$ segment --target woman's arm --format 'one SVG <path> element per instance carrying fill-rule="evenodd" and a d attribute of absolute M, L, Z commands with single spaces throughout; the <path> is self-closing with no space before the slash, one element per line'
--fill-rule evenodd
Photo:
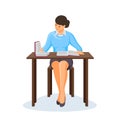
<path fill-rule="evenodd" d="M 51 46 L 51 34 L 49 34 L 47 38 L 46 43 L 43 48 L 40 49 L 40 51 L 44 51 L 47 52 Z"/>
<path fill-rule="evenodd" d="M 70 43 L 73 47 L 77 49 L 77 53 L 81 55 L 85 55 L 84 54 L 82 51 L 82 47 L 80 46 L 72 33 L 70 33 L 70 37 L 69 40 L 70 38 Z"/>

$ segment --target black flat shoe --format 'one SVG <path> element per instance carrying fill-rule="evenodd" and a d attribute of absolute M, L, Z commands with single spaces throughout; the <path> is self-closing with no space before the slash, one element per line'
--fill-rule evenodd
<path fill-rule="evenodd" d="M 64 103 L 59 103 L 60 107 L 63 107 L 65 105 L 65 101 Z"/>
<path fill-rule="evenodd" d="M 56 104 L 59 105 L 60 105 L 60 102 L 56 101 Z"/>

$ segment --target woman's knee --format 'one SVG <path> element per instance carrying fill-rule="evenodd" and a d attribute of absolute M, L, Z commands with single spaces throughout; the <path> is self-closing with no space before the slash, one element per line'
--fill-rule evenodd
<path fill-rule="evenodd" d="M 54 63 L 53 61 L 51 65 L 52 67 L 53 68 L 58 67 L 59 66 L 59 62 L 58 61 L 54 61 Z"/>
<path fill-rule="evenodd" d="M 61 67 L 67 69 L 69 65 L 67 61 L 62 61 L 59 63 Z"/>

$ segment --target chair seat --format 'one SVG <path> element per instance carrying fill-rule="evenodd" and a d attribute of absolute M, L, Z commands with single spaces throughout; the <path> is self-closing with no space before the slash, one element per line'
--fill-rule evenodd
<path fill-rule="evenodd" d="M 70 68 L 72 69 L 69 69 L 69 93 L 73 98 L 74 96 L 74 67 Z M 48 78 L 47 81 L 48 81 L 47 84 L 47 95 L 49 98 L 51 94 L 52 96 L 52 69 L 50 65 L 47 70 L 47 74 L 48 72 L 47 77 Z"/>

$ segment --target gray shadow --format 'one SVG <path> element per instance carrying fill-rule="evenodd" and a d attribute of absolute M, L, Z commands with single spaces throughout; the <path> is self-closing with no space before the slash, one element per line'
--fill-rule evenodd
<path fill-rule="evenodd" d="M 77 96 L 71 97 L 71 96 L 67 94 L 66 97 L 66 102 L 64 107 L 60 107 L 60 106 L 56 104 L 57 96 L 57 94 L 52 94 L 54 95 L 49 96 L 51 97 L 43 96 L 37 99 L 37 102 L 33 108 L 31 105 L 31 101 L 24 103 L 23 106 L 28 109 L 32 110 L 45 111 L 49 111 L 56 112 L 56 111 L 60 112 L 64 112 L 79 111 L 92 109 L 96 107 L 96 104 L 94 102 L 90 101 L 89 100 L 89 105 L 87 108 L 83 102 L 83 98 L 81 98 Z"/>

